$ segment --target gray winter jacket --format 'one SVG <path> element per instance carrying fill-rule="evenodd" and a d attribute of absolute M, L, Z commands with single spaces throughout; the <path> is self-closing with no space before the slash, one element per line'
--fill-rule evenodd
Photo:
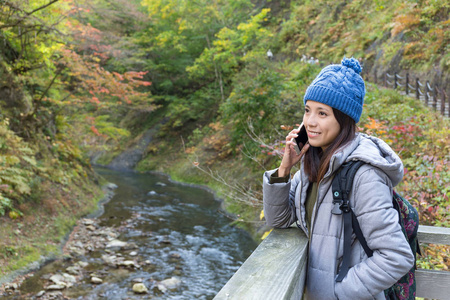
<path fill-rule="evenodd" d="M 273 227 L 286 228 L 296 221 L 310 238 L 306 290 L 307 299 L 385 299 L 383 290 L 391 286 L 414 265 L 414 256 L 398 222 L 398 214 L 392 205 L 393 186 L 397 185 L 403 177 L 403 165 L 400 159 L 386 143 L 379 139 L 358 133 L 353 141 L 335 154 L 330 161 L 330 167 L 323 180 L 319 183 L 317 199 L 314 209 L 311 222 L 312 231 L 306 227 L 305 214 L 305 203 L 309 182 L 302 166 L 289 182 L 270 184 L 269 178 L 276 170 L 265 172 L 263 182 L 264 208 L 267 224 Z M 352 239 L 351 260 L 351 268 L 342 282 L 336 283 L 335 278 L 341 263 L 343 254 L 343 215 L 331 215 L 332 201 L 331 182 L 335 171 L 345 162 L 353 159 L 367 162 L 356 173 L 349 203 L 357 217 L 368 246 L 375 252 L 369 259 L 353 233 Z"/>

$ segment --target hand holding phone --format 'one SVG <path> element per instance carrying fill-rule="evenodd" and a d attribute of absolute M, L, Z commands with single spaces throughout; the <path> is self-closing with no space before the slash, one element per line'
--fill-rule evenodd
<path fill-rule="evenodd" d="M 301 153 L 302 148 L 308 143 L 308 138 L 305 126 L 304 127 L 303 122 L 299 127 L 298 129 L 300 130 L 297 135 L 299 135 L 297 137 L 292 139 L 291 141 L 294 141 L 295 139 L 294 148 L 295 150 L 297 155 L 300 155 Z"/>
<path fill-rule="evenodd" d="M 283 177 L 290 173 L 292 166 L 299 162 L 303 155 L 309 149 L 307 132 L 305 127 L 302 123 L 298 129 L 299 133 L 294 133 L 292 130 L 286 138 L 286 148 L 288 151 L 283 156 L 283 158 L 279 168 L 278 169 L 278 176 Z M 296 152 L 296 156 L 291 150 L 291 144 Z M 297 135 L 297 137 L 291 138 L 289 141 L 288 138 Z"/>

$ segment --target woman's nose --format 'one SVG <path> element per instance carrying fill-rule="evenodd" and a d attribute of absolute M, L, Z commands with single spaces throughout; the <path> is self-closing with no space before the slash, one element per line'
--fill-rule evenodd
<path fill-rule="evenodd" d="M 317 119 L 315 115 L 313 114 L 311 115 L 310 115 L 306 123 L 307 126 L 316 126 L 317 124 Z"/>

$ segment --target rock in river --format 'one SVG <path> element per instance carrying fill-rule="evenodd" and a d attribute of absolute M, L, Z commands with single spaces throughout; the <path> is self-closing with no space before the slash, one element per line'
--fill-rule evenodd
<path fill-rule="evenodd" d="M 127 244 L 127 243 L 116 239 L 115 239 L 111 241 L 106 245 L 106 248 L 123 248 L 128 245 Z"/>
<path fill-rule="evenodd" d="M 102 279 L 101 279 L 97 277 L 91 277 L 91 283 L 97 284 L 101 284 L 103 282 Z"/>
<path fill-rule="evenodd" d="M 45 289 L 50 290 L 61 290 L 66 288 L 66 285 L 60 284 L 54 284 L 49 286 Z"/>
<path fill-rule="evenodd" d="M 181 282 L 181 280 L 175 277 L 171 277 L 171 278 L 161 281 L 157 286 L 160 291 L 164 293 L 169 289 L 172 290 L 172 289 L 176 289 L 180 286 Z"/>
<path fill-rule="evenodd" d="M 147 293 L 148 293 L 148 290 L 146 286 L 142 283 L 137 283 L 133 285 L 133 292 L 140 294 Z"/>

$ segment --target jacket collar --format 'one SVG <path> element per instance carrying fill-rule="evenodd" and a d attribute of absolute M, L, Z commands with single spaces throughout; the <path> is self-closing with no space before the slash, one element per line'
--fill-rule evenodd
<path fill-rule="evenodd" d="M 404 168 L 401 160 L 396 153 L 392 150 L 390 146 L 380 139 L 360 133 L 357 133 L 352 141 L 336 151 L 336 153 L 331 158 L 329 167 L 323 179 L 325 179 L 331 176 L 346 162 L 353 160 L 359 160 L 378 168 L 385 172 L 392 181 L 393 186 L 395 186 L 402 180 Z M 304 184 L 307 184 L 308 180 L 302 164 L 301 173 Z"/>
<path fill-rule="evenodd" d="M 329 176 L 339 169 L 347 160 L 348 162 L 348 157 L 353 153 L 360 143 L 361 138 L 360 134 L 356 134 L 354 139 L 349 143 L 345 145 L 336 151 L 336 152 L 332 157 L 330 161 L 329 168 L 324 177 L 325 178 Z"/>

